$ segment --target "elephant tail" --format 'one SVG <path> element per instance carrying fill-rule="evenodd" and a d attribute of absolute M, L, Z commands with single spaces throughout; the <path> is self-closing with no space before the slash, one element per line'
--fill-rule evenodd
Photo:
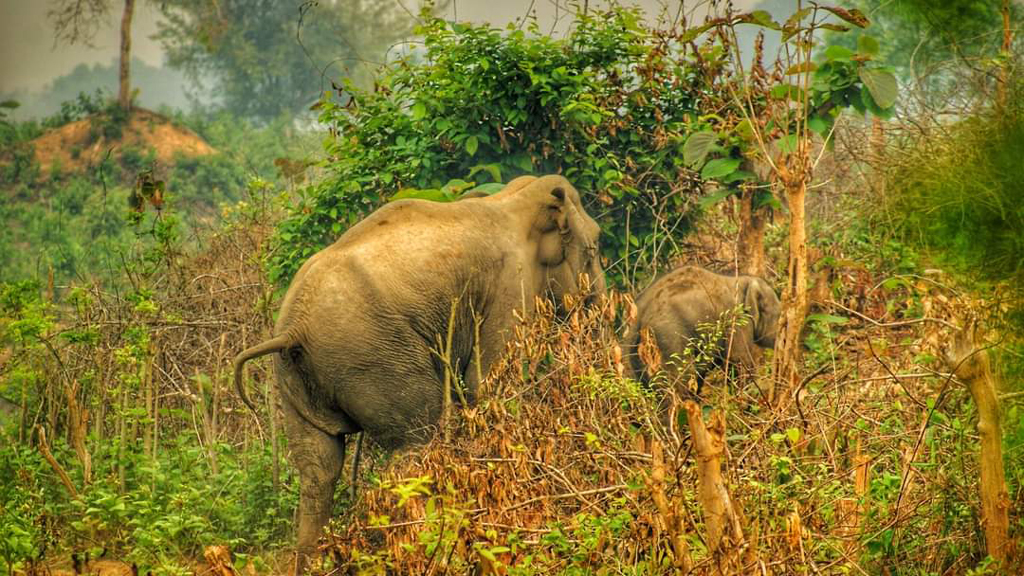
<path fill-rule="evenodd" d="M 281 335 L 251 347 L 238 354 L 233 361 L 236 390 L 243 401 L 255 414 L 256 408 L 247 395 L 244 388 L 243 383 L 244 364 L 249 360 L 286 349 L 293 344 L 293 339 L 288 335 Z"/>

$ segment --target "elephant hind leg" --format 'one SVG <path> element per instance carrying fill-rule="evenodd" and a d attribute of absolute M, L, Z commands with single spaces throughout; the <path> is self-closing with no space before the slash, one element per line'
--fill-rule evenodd
<path fill-rule="evenodd" d="M 316 553 L 318 540 L 331 517 L 334 491 L 342 472 L 345 455 L 345 432 L 335 435 L 325 433 L 301 417 L 298 411 L 287 402 L 281 402 L 292 461 L 298 472 L 300 481 L 300 498 L 297 513 L 297 545 L 294 573 L 299 576 Z"/>

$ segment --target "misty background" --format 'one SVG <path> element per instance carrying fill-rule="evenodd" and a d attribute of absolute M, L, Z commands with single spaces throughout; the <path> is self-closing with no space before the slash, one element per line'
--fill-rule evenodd
<path fill-rule="evenodd" d="M 10 114 L 14 120 L 39 119 L 59 112 L 62 102 L 74 101 L 80 92 L 93 95 L 99 90 L 109 97 L 117 92 L 117 61 L 119 45 L 120 3 L 113 2 L 108 15 L 99 25 L 91 45 L 56 43 L 53 27 L 48 15 L 53 3 L 44 1 L 0 0 L 0 50 L 5 56 L 0 62 L 0 100 L 15 100 L 21 105 Z M 387 17 L 412 21 L 420 6 L 417 0 L 351 0 L 310 3 L 290 0 L 270 3 L 274 14 L 264 13 L 258 17 L 287 19 L 291 25 L 298 27 L 301 7 L 309 11 L 301 16 L 304 28 L 333 14 L 345 17 L 345 13 L 332 10 L 342 4 L 352 7 L 349 20 L 365 38 L 356 38 L 352 30 L 339 29 L 335 48 L 321 46 L 305 59 L 304 104 L 313 103 L 330 83 L 349 76 L 366 83 L 386 55 L 402 54 L 407 47 L 380 23 Z M 165 107 L 180 110 L 222 104 L 215 74 L 209 70 L 191 69 L 168 53 L 168 38 L 160 38 L 172 25 L 160 8 L 172 3 L 137 2 L 132 24 L 131 83 L 137 92 L 136 105 L 155 110 Z M 539 0 L 454 0 L 444 5 L 440 12 L 445 18 L 504 27 L 510 23 L 521 24 L 527 16 L 535 17 L 540 32 L 562 36 L 577 2 Z M 703 18 L 710 3 L 657 0 L 626 0 L 618 4 L 641 7 L 651 23 L 661 18 Z M 736 10 L 766 9 L 777 18 L 790 14 L 796 5 L 795 0 L 740 0 L 732 3 Z M 295 36 L 279 35 L 272 40 L 296 47 Z M 742 40 L 746 52 L 752 46 L 754 27 L 750 27 L 750 35 Z M 399 35 L 413 40 L 410 25 Z M 386 46 L 372 45 L 382 37 L 391 40 Z M 607 2 L 590 2 L 590 8 L 599 8 Z M 279 46 L 270 51 L 287 49 Z"/>

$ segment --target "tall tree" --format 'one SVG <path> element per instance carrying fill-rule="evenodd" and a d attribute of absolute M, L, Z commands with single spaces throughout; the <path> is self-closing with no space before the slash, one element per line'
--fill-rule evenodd
<path fill-rule="evenodd" d="M 213 94 L 219 97 L 225 107 L 238 115 L 267 120 L 282 114 L 300 111 L 318 99 L 323 90 L 331 87 L 330 81 L 346 77 L 367 81 L 370 70 L 383 60 L 386 51 L 394 43 L 411 34 L 415 19 L 397 3 L 365 0 L 332 0 L 317 2 L 294 0 L 166 0 L 160 5 L 165 17 L 157 36 L 164 46 L 170 66 L 182 69 L 197 86 L 202 86 L 202 79 L 213 78 Z"/>
<path fill-rule="evenodd" d="M 108 17 L 114 3 L 109 0 L 53 0 L 48 15 L 53 24 L 55 33 L 55 42 L 66 42 L 70 44 L 82 44 L 91 46 L 99 27 Z M 135 0 L 125 0 L 123 5 L 120 30 L 119 75 L 118 103 L 126 111 L 130 111 L 131 102 L 130 75 L 131 24 L 134 12 Z"/>

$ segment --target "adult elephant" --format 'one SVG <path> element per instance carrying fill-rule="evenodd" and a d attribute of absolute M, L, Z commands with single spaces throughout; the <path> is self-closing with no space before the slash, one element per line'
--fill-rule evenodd
<path fill-rule="evenodd" d="M 239 353 L 234 362 L 236 388 L 249 406 L 241 380 L 245 361 L 272 353 L 292 459 L 300 478 L 296 571 L 300 571 L 315 550 L 317 538 L 330 516 L 334 491 L 342 469 L 346 435 L 364 431 L 387 449 L 427 439 L 442 410 L 442 389 L 446 366 L 438 351 L 450 348 L 449 364 L 462 381 L 468 400 L 474 399 L 480 379 L 503 352 L 513 327 L 515 308 L 529 315 L 536 296 L 595 295 L 605 291 L 598 249 L 599 226 L 585 213 L 577 190 L 563 176 L 520 177 L 492 196 L 443 203 L 404 199 L 382 207 L 343 234 L 334 244 L 311 257 L 299 270 L 284 297 L 273 338 Z M 582 273 L 588 274 L 592 282 L 580 284 Z"/>

